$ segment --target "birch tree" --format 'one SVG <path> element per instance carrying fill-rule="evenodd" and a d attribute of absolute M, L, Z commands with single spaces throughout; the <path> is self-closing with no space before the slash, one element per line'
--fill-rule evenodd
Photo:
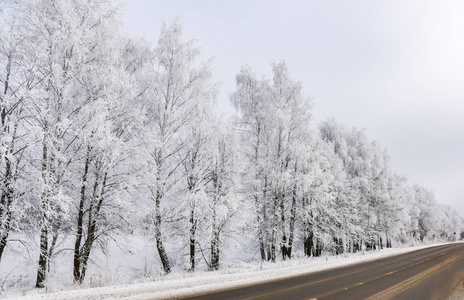
<path fill-rule="evenodd" d="M 136 150 L 131 142 L 134 132 L 141 129 L 135 102 L 136 98 L 135 86 L 129 77 L 133 62 L 122 58 L 131 40 L 123 38 L 119 31 L 119 20 L 115 8 L 108 1 L 101 1 L 93 8 L 95 15 L 82 16 L 82 23 L 89 27 L 100 40 L 91 49 L 87 54 L 87 62 L 82 68 L 82 73 L 77 84 L 81 91 L 79 95 L 86 104 L 81 110 L 82 123 L 76 127 L 74 151 L 79 154 L 80 159 L 75 162 L 76 168 L 74 176 L 81 179 L 72 187 L 74 198 L 78 199 L 76 217 L 76 236 L 74 248 L 73 274 L 74 282 L 82 283 L 85 277 L 91 252 L 96 242 L 118 229 L 124 229 L 133 226 L 128 221 L 131 209 L 131 200 L 126 191 L 132 189 L 137 178 L 134 155 Z"/>
<path fill-rule="evenodd" d="M 105 22 L 114 12 L 109 1 L 103 0 L 83 0 L 77 1 L 56 0 L 26 1 L 18 6 L 16 17 L 25 20 L 22 26 L 27 41 L 25 61 L 32 62 L 28 70 L 37 81 L 31 92 L 30 102 L 35 116 L 34 124 L 39 128 L 37 136 L 41 145 L 41 163 L 39 167 L 41 174 L 41 186 L 36 195 L 40 200 L 40 255 L 36 286 L 40 288 L 45 286 L 47 266 L 55 245 L 61 227 L 69 225 L 69 210 L 72 194 L 69 188 L 73 181 L 73 167 L 80 154 L 79 142 L 86 117 L 86 108 L 94 104 L 97 91 L 90 91 L 93 95 L 80 92 L 86 88 L 87 72 L 95 71 L 96 61 L 100 61 L 105 54 L 99 51 L 107 45 L 108 40 L 101 29 L 105 27 Z M 49 242 L 49 233 L 54 237 Z"/>
<path fill-rule="evenodd" d="M 369 249 L 374 247 L 375 241 L 373 237 L 377 235 L 375 229 L 375 225 L 377 221 L 375 214 L 377 197 L 372 193 L 375 189 L 373 185 L 375 181 L 373 178 L 372 165 L 374 152 L 371 144 L 370 144 L 364 131 L 353 128 L 351 131 L 339 124 L 334 120 L 328 120 L 320 125 L 321 135 L 325 141 L 332 143 L 337 154 L 343 162 L 344 169 L 348 176 L 351 197 L 354 201 L 358 212 L 357 217 L 358 223 L 354 226 L 358 228 L 355 232 L 353 247 L 353 251 L 357 251 L 361 249 L 365 246 Z"/>
<path fill-rule="evenodd" d="M 291 256 L 291 247 L 293 242 L 294 228 L 296 217 L 296 194 L 292 193 L 296 188 L 292 180 L 292 174 L 298 170 L 298 156 L 303 154 L 293 150 L 295 146 L 303 141 L 309 131 L 311 106 L 310 99 L 303 95 L 301 83 L 291 80 L 289 76 L 288 68 L 284 62 L 273 64 L 274 77 L 271 86 L 264 80 L 258 81 L 253 73 L 247 68 L 243 68 L 241 72 L 237 77 L 237 92 L 230 98 L 241 114 L 240 124 L 244 129 L 244 139 L 248 144 L 246 153 L 252 172 L 252 190 L 258 221 L 258 237 L 260 244 L 261 258 L 275 261 L 277 242 L 284 259 Z"/>
<path fill-rule="evenodd" d="M 209 83 L 210 75 L 209 64 L 201 64 L 197 66 L 196 59 L 200 51 L 193 46 L 192 42 L 182 42 L 182 26 L 176 22 L 169 26 L 163 25 L 157 47 L 154 49 L 151 76 L 152 85 L 146 97 L 145 114 L 147 121 L 143 138 L 148 155 L 148 163 L 152 177 L 149 179 L 148 188 L 154 208 L 154 231 L 158 253 L 165 273 L 169 273 L 171 269 L 171 264 L 163 241 L 162 206 L 166 199 L 179 186 L 179 182 L 182 178 L 181 166 L 185 159 L 185 156 L 180 155 L 183 144 L 182 137 L 191 123 L 195 107 L 199 105 L 204 101 L 209 101 L 214 94 L 214 86 Z"/>
<path fill-rule="evenodd" d="M 182 162 L 183 175 L 186 188 L 186 199 L 188 219 L 189 261 L 190 266 L 188 271 L 194 271 L 197 251 L 196 245 L 198 244 L 197 237 L 197 232 L 201 224 L 207 217 L 208 200 L 207 187 L 211 180 L 211 175 L 213 163 L 213 155 L 215 131 L 213 107 L 213 102 L 207 100 L 214 100 L 209 95 L 205 94 L 205 99 L 195 107 L 191 113 L 192 119 L 189 127 L 182 138 L 182 147 L 180 156 L 185 158 Z"/>
<path fill-rule="evenodd" d="M 23 71 L 28 67 L 21 59 L 24 40 L 19 23 L 8 15 L 1 24 L 0 37 L 0 87 L 0 182 L 0 262 L 11 231 L 19 228 L 19 221 L 27 206 L 23 199 L 31 196 L 25 188 L 24 190 L 26 176 L 25 165 L 25 152 L 32 141 L 30 135 L 25 127 L 30 116 L 25 99 L 28 91 L 34 83 L 33 76 Z"/>
<path fill-rule="evenodd" d="M 269 125 L 267 110 L 268 106 L 269 87 L 266 81 L 262 80 L 258 80 L 252 70 L 248 67 L 242 67 L 236 78 L 237 91 L 232 94 L 231 99 L 232 103 L 240 114 L 238 125 L 242 131 L 241 137 L 243 146 L 243 154 L 246 159 L 246 169 L 248 170 L 245 181 L 247 190 L 251 199 L 254 204 L 257 221 L 257 230 L 261 260 L 269 260 L 271 252 L 270 247 L 269 232 L 267 227 L 268 219 L 268 204 L 269 180 L 268 163 L 267 159 L 269 151 L 268 145 L 270 136 L 268 131 Z"/>
<path fill-rule="evenodd" d="M 49 251 L 53 245 L 49 243 L 49 236 L 50 230 L 60 228 L 60 221 L 66 209 L 70 199 L 64 194 L 60 184 L 66 171 L 65 167 L 67 159 L 63 151 L 67 145 L 64 138 L 70 123 L 68 117 L 72 110 L 69 94 L 72 78 L 76 76 L 76 66 L 73 61 L 74 51 L 69 32 L 72 27 L 62 26 L 61 22 L 71 19 L 63 17 L 70 8 L 67 3 L 55 1 L 45 1 L 41 2 L 29 2 L 22 9 L 27 28 L 30 32 L 29 42 L 36 43 L 37 52 L 29 52 L 36 55 L 36 69 L 42 77 L 40 84 L 37 88 L 36 97 L 32 100 L 36 109 L 36 122 L 41 128 L 41 141 L 42 155 L 40 168 L 42 185 L 39 193 L 41 218 L 40 223 L 40 253 L 37 277 L 36 287 L 41 288 L 45 286 L 47 268 L 49 257 Z"/>
<path fill-rule="evenodd" d="M 234 218 L 242 202 L 239 196 L 239 185 L 241 172 L 241 159 L 239 151 L 240 144 L 237 136 L 230 125 L 218 121 L 215 127 L 213 139 L 211 172 L 210 170 L 211 184 L 208 192 L 211 228 L 210 251 L 210 259 L 209 268 L 213 270 L 218 270 L 220 263 L 220 256 L 222 236 L 228 225 L 234 220 L 239 223 L 241 218 L 235 219 Z"/>

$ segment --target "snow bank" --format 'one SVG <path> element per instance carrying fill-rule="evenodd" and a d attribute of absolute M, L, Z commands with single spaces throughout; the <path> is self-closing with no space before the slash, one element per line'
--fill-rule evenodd
<path fill-rule="evenodd" d="M 59 300 L 109 299 L 129 299 L 133 300 L 152 299 L 171 299 L 175 297 L 190 296 L 217 290 L 228 289 L 260 282 L 333 268 L 345 266 L 412 251 L 432 246 L 419 246 L 415 247 L 387 249 L 370 252 L 313 258 L 292 259 L 284 262 L 255 264 L 239 264 L 230 266 L 220 271 L 213 272 L 177 273 L 161 277 L 158 281 L 123 285 L 93 288 L 66 290 L 52 293 L 41 290 L 22 291 L 22 295 L 14 294 L 6 295 L 6 299 L 38 300 L 42 299 Z"/>

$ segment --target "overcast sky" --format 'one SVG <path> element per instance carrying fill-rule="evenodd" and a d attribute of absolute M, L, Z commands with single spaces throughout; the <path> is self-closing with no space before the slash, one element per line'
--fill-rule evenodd
<path fill-rule="evenodd" d="M 314 113 L 315 123 L 332 116 L 347 127 L 366 128 L 369 137 L 377 140 L 388 149 L 394 170 L 408 177 L 410 183 L 418 183 L 434 190 L 437 201 L 454 207 L 464 214 L 464 0 L 411 1 L 396 0 L 332 1 L 323 0 L 277 1 L 264 0 L 260 1 L 242 0 L 225 1 L 205 0 L 126 0 L 124 7 L 125 28 L 132 36 L 141 37 L 155 44 L 158 38 L 162 22 L 170 23 L 178 17 L 184 28 L 185 39 L 197 39 L 196 45 L 202 49 L 202 61 L 213 57 L 214 79 L 220 83 L 219 111 L 227 113 L 233 109 L 228 105 L 228 95 L 235 89 L 235 76 L 242 65 L 247 64 L 258 73 L 271 77 L 271 61 L 286 60 L 292 78 L 302 82 L 306 94 L 311 96 L 315 104 Z"/>

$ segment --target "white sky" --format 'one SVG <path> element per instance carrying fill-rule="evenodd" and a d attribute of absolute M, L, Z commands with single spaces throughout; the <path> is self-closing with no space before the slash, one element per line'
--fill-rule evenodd
<path fill-rule="evenodd" d="M 222 83 L 218 109 L 225 114 L 233 110 L 228 104 L 228 95 L 235 90 L 235 76 L 243 64 L 248 64 L 258 73 L 271 77 L 271 61 L 285 60 L 293 78 L 302 82 L 306 93 L 312 97 L 315 104 L 314 115 L 316 122 L 332 116 L 347 127 L 366 128 L 370 138 L 378 140 L 389 152 L 394 170 L 408 177 L 410 183 L 418 183 L 433 189 L 439 202 L 456 207 L 464 216 L 464 0 L 413 0 L 371 0 L 269 1 L 236 0 L 232 1 L 202 0 L 126 0 L 124 7 L 125 29 L 133 36 L 142 37 L 155 44 L 163 21 L 170 24 L 177 16 L 183 25 L 186 40 L 195 39 L 202 50 L 202 61 L 213 57 L 214 79 Z"/>

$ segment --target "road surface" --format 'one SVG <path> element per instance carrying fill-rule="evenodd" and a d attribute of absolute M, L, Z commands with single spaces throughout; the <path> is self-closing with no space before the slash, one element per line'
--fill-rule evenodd
<path fill-rule="evenodd" d="M 386 299 L 447 299 L 453 294 L 454 299 L 464 299 L 464 243 L 455 243 L 422 249 L 404 254 L 340 268 L 323 271 L 281 279 L 235 289 L 227 290 L 184 299 L 208 300 L 219 299 L 243 299 L 247 300 L 264 299 L 284 299 L 288 300 L 299 299 L 373 299 L 377 300 Z"/>

